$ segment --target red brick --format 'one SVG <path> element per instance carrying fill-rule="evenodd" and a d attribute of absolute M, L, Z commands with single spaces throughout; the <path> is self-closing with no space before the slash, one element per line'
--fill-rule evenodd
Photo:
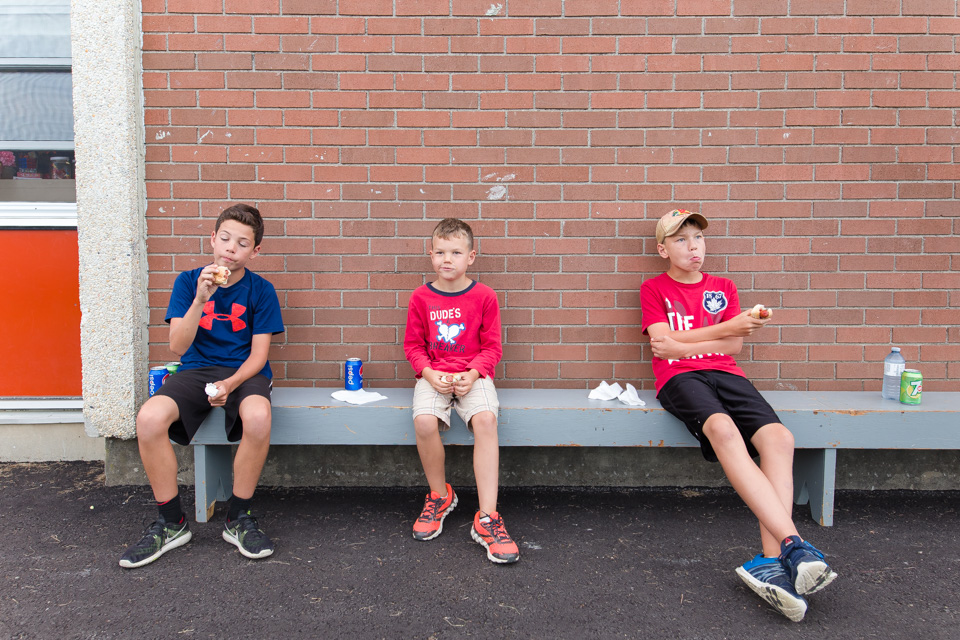
<path fill-rule="evenodd" d="M 253 68 L 253 55 L 244 53 L 201 53 L 197 55 L 197 68 L 201 70 L 249 70 Z"/>
<path fill-rule="evenodd" d="M 903 0 L 902 7 L 902 13 L 905 15 L 914 15 L 929 16 L 934 15 L 953 16 L 957 16 L 957 6 L 955 0 Z"/>
<path fill-rule="evenodd" d="M 224 36 L 217 34 L 170 34 L 167 38 L 167 48 L 172 51 L 182 50 L 183 51 L 218 51 L 224 49 Z"/>
<path fill-rule="evenodd" d="M 252 19 L 248 16 L 219 16 L 199 15 L 196 17 L 197 31 L 203 33 L 252 33 Z"/>
<path fill-rule="evenodd" d="M 144 33 L 157 32 L 169 33 L 180 32 L 194 32 L 194 17 L 186 15 L 144 15 L 142 18 L 142 29 Z"/>
<path fill-rule="evenodd" d="M 255 52 L 259 51 L 274 52 L 280 52 L 280 36 L 272 35 L 251 35 L 227 34 L 224 38 L 224 49 L 228 51 L 250 51 Z"/>

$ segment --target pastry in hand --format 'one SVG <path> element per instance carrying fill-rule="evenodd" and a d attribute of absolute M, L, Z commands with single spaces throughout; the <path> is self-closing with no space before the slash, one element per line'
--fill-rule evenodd
<path fill-rule="evenodd" d="M 213 283 L 218 286 L 226 285 L 231 274 L 231 271 L 227 267 L 221 266 L 216 266 L 213 276 Z"/>

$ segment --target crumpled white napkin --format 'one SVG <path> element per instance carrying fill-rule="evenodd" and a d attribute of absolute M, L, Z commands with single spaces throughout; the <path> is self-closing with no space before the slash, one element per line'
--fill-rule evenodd
<path fill-rule="evenodd" d="M 631 383 L 626 383 L 626 390 L 621 393 L 618 398 L 622 403 L 634 406 L 645 406 L 645 402 L 639 398 L 636 388 Z"/>
<path fill-rule="evenodd" d="M 605 381 L 602 381 L 599 386 L 590 392 L 588 396 L 589 399 L 606 400 L 610 400 L 618 397 L 623 391 L 622 387 L 616 382 L 612 385 L 608 385 Z"/>
<path fill-rule="evenodd" d="M 331 394 L 333 398 L 353 404 L 360 405 L 384 399 L 387 399 L 387 397 L 376 392 L 369 392 L 362 389 L 358 390 L 340 390 L 336 391 Z"/>
<path fill-rule="evenodd" d="M 639 398 L 636 388 L 631 383 L 626 383 L 626 391 L 617 383 L 609 385 L 603 380 L 599 386 L 590 392 L 588 396 L 589 399 L 610 400 L 617 398 L 623 403 L 633 406 L 645 406 L 645 402 Z"/>

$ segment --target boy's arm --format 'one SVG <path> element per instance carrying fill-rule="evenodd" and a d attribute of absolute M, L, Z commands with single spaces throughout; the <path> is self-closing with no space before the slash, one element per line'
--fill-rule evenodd
<path fill-rule="evenodd" d="M 251 343 L 251 351 L 249 356 L 233 375 L 224 380 L 214 381 L 220 392 L 216 396 L 209 399 L 211 406 L 223 406 L 229 394 L 247 380 L 258 374 L 266 364 L 272 339 L 272 333 L 254 334 Z"/>
<path fill-rule="evenodd" d="M 652 281 L 642 283 L 640 295 L 643 321 L 643 332 L 649 335 L 654 356 L 664 359 L 673 360 L 713 353 L 723 353 L 729 355 L 736 355 L 741 351 L 743 337 L 751 334 L 765 324 L 768 320 L 757 320 L 749 316 L 749 312 L 739 312 L 739 303 L 735 290 L 730 292 L 730 304 L 726 311 L 729 315 L 726 320 L 713 325 L 685 330 L 671 330 L 667 305 L 663 294 L 658 291 Z"/>
<path fill-rule="evenodd" d="M 681 330 L 670 330 L 668 324 L 665 330 L 667 335 L 678 342 L 687 343 L 693 343 L 720 340 L 728 338 L 741 338 L 749 336 L 769 322 L 769 318 L 761 320 L 751 317 L 748 309 L 722 322 L 709 326 L 680 331 Z M 650 330 L 648 326 L 648 333 L 653 336 Z"/>
<path fill-rule="evenodd" d="M 651 348 L 654 356 L 663 359 L 675 360 L 713 353 L 722 353 L 728 355 L 737 355 L 742 349 L 743 337 L 730 336 L 699 341 L 679 340 L 679 338 L 688 338 L 685 334 L 694 334 L 720 325 L 685 331 L 670 331 L 668 323 L 653 323 L 647 328 L 647 332 L 650 337 Z"/>
<path fill-rule="evenodd" d="M 408 313 L 403 345 L 404 352 L 407 359 L 414 371 L 440 393 L 450 393 L 453 383 L 443 380 L 446 373 L 430 368 L 431 360 L 427 351 L 427 344 L 430 337 L 424 329 L 425 326 L 415 300 L 412 296 L 408 306 Z"/>
<path fill-rule="evenodd" d="M 420 313 L 416 307 L 415 301 L 412 296 L 408 306 L 408 311 L 404 337 L 403 347 L 406 358 L 417 375 L 422 375 L 422 371 L 430 365 L 430 359 L 426 348 L 428 337 L 424 331 Z"/>
<path fill-rule="evenodd" d="M 202 270 L 198 279 L 196 294 L 190 306 L 182 317 L 170 318 L 169 343 L 170 349 L 180 357 L 189 349 L 195 338 L 204 307 L 218 287 L 213 282 L 213 275 L 216 269 L 216 265 L 210 264 Z"/>
<path fill-rule="evenodd" d="M 480 350 L 467 365 L 467 370 L 461 374 L 461 378 L 454 386 L 454 390 L 457 395 L 464 395 L 471 389 L 474 382 L 481 377 L 488 377 L 492 375 L 497 364 L 502 359 L 502 347 L 501 326 L 499 305 L 494 294 L 489 301 L 484 301 L 482 321 L 479 333 Z"/>

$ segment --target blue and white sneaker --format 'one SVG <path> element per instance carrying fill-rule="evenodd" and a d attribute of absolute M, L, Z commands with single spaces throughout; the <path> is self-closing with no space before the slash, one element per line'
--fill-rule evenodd
<path fill-rule="evenodd" d="M 790 536 L 781 543 L 781 552 L 779 559 L 787 571 L 797 593 L 802 595 L 816 593 L 831 583 L 838 575 L 830 569 L 824 559 L 824 554 L 808 542 L 802 540 L 797 536 Z"/>
<path fill-rule="evenodd" d="M 807 601 L 795 591 L 790 576 L 778 558 L 766 558 L 760 553 L 752 559 L 736 569 L 738 576 L 756 593 L 765 600 L 779 612 L 794 622 L 798 622 L 803 619 L 807 609 Z"/>

